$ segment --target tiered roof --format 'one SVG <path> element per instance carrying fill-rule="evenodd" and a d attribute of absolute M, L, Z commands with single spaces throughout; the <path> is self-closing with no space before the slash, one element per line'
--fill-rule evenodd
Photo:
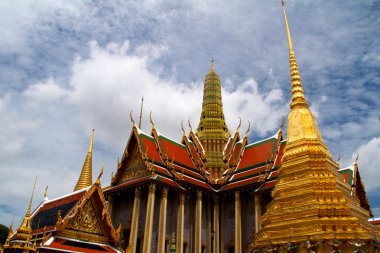
<path fill-rule="evenodd" d="M 32 227 L 32 234 L 36 241 L 40 241 L 40 245 L 36 248 L 48 248 L 66 249 L 64 247 L 80 247 L 80 245 L 93 245 L 97 243 L 104 243 L 102 247 L 111 248 L 109 245 L 117 246 L 120 235 L 120 228 L 116 231 L 113 227 L 100 184 L 99 180 L 92 185 L 83 189 L 52 200 L 46 200 L 39 205 L 33 213 L 31 217 L 34 221 Z M 84 247 L 84 252 L 89 252 L 92 246 Z M 71 241 L 79 241 L 74 245 L 69 244 Z M 117 252 L 115 249 L 111 252 Z"/>

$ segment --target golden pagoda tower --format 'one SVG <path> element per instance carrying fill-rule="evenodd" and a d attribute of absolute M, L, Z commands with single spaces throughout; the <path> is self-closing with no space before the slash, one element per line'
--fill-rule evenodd
<path fill-rule="evenodd" d="M 209 172 L 217 178 L 220 178 L 223 172 L 227 169 L 227 165 L 223 160 L 223 150 L 228 139 L 231 135 L 226 124 L 224 117 L 221 90 L 221 84 L 219 76 L 215 70 L 214 66 L 214 62 L 212 59 L 210 72 L 205 76 L 202 109 L 199 125 L 197 129 L 196 134 L 204 149 L 206 157 L 205 170 Z"/>
<path fill-rule="evenodd" d="M 94 135 L 94 129 L 93 129 L 87 154 L 81 173 L 77 183 L 75 187 L 74 191 L 77 191 L 88 187 L 92 185 L 92 154 Z"/>
<path fill-rule="evenodd" d="M 14 252 L 27 253 L 32 253 L 36 251 L 35 244 L 31 242 L 32 236 L 32 231 L 31 222 L 32 224 L 31 215 L 31 209 L 33 198 L 36 182 L 35 180 L 31 197 L 29 203 L 27 211 L 20 226 L 17 230 L 13 236 L 13 230 L 11 226 L 7 240 L 3 247 L 3 252 L 6 253 Z"/>
<path fill-rule="evenodd" d="M 365 240 L 373 239 L 380 234 L 368 223 L 369 211 L 361 208 L 358 198 L 350 195 L 351 188 L 348 184 L 344 183 L 343 176 L 338 172 L 339 166 L 333 159 L 321 136 L 315 117 L 309 109 L 309 105 L 305 98 L 301 80 L 293 48 L 284 2 L 282 0 L 282 5 L 288 41 L 290 64 L 291 88 L 292 96 L 288 118 L 287 141 L 282 160 L 282 165 L 279 171 L 279 178 L 271 194 L 273 199 L 262 218 L 262 229 L 256 234 L 250 248 L 254 249 L 289 243 L 299 244 L 298 252 L 306 252 L 305 242 L 320 242 L 317 246 L 324 252 L 331 252 L 331 243 L 334 239 L 344 241 Z M 352 247 L 349 243 L 341 246 L 341 252 L 352 252 Z"/>

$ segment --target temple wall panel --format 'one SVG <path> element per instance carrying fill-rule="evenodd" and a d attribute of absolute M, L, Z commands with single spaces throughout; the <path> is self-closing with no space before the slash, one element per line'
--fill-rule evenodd
<path fill-rule="evenodd" d="M 191 245 L 191 236 L 192 230 L 191 221 L 193 221 L 193 219 L 191 219 L 191 216 L 195 214 L 194 213 L 192 209 L 191 211 L 191 200 L 192 200 L 190 195 L 186 195 L 185 200 L 185 212 L 184 225 L 185 223 L 184 230 L 184 243 L 186 244 L 185 248 L 184 253 L 190 253 Z"/>
<path fill-rule="evenodd" d="M 140 245 L 141 250 L 143 246 L 144 231 L 145 229 L 145 223 L 147 207 L 148 190 L 148 186 L 141 188 L 140 208 L 139 213 L 138 231 L 137 240 L 137 245 Z"/>
<path fill-rule="evenodd" d="M 248 245 L 252 239 L 253 238 L 254 230 L 254 200 L 253 193 L 251 192 L 243 192 L 242 195 L 242 200 L 241 204 L 242 208 L 241 212 L 242 212 L 241 216 L 242 220 L 242 252 L 244 253 L 248 252 Z"/>
<path fill-rule="evenodd" d="M 224 252 L 228 252 L 228 248 L 232 247 L 233 248 L 234 248 L 234 244 L 235 218 L 235 208 L 234 195 L 227 195 L 225 198 L 224 202 L 224 206 L 221 206 L 221 208 L 225 208 L 224 213 L 225 211 L 224 218 L 224 227 L 220 228 L 223 229 L 224 235 L 224 241 L 222 241 L 221 245 L 224 249 Z"/>
<path fill-rule="evenodd" d="M 128 244 L 129 237 L 129 233 L 131 226 L 132 214 L 134 198 L 134 191 L 132 190 L 130 191 L 125 191 L 120 193 L 116 193 L 114 196 L 113 205 L 113 214 L 114 212 L 113 223 L 114 227 L 117 228 L 120 224 L 122 225 L 121 238 L 121 243 L 125 248 Z"/>
<path fill-rule="evenodd" d="M 202 245 L 202 250 L 205 247 L 207 247 L 207 199 L 204 195 L 202 202 L 202 229 L 201 233 L 202 233 L 201 239 Z"/>
<path fill-rule="evenodd" d="M 170 248 L 172 243 L 172 239 L 173 233 L 176 238 L 177 219 L 178 209 L 178 194 L 177 192 L 169 191 L 168 195 L 167 212 L 167 213 L 166 236 L 168 245 L 167 245 L 166 249 L 167 249 L 166 253 L 170 253 Z"/>

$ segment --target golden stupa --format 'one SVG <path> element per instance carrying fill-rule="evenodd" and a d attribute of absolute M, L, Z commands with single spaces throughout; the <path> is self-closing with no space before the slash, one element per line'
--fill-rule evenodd
<path fill-rule="evenodd" d="M 351 187 L 345 183 L 342 175 L 338 172 L 339 166 L 333 159 L 321 136 L 315 117 L 310 110 L 305 98 L 301 80 L 292 44 L 284 3 L 282 0 L 282 5 L 288 41 L 289 49 L 292 96 L 290 107 L 290 112 L 288 117 L 287 142 L 282 161 L 282 165 L 279 171 L 280 176 L 272 192 L 273 199 L 262 218 L 262 229 L 254 237 L 250 248 L 271 250 L 279 247 L 285 249 L 287 245 L 297 245 L 291 249 L 297 252 L 313 252 L 309 250 L 321 252 L 331 252 L 331 245 L 335 243 L 341 252 L 352 252 L 352 244 L 357 243 L 358 247 L 366 252 L 372 252 L 370 246 L 360 242 L 371 239 L 375 240 L 379 233 L 368 221 L 371 212 L 360 207 L 359 197 L 351 195 Z"/>

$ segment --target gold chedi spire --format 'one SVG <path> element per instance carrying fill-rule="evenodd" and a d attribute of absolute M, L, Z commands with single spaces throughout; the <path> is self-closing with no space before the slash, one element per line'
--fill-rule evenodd
<path fill-rule="evenodd" d="M 36 177 L 34 184 L 30 200 L 29 202 L 27 211 L 20 226 L 10 240 L 9 245 L 10 248 L 21 248 L 25 250 L 33 251 L 35 250 L 33 245 L 30 241 L 32 237 L 31 216 L 31 209 L 36 183 L 37 178 Z"/>
<path fill-rule="evenodd" d="M 319 141 L 324 147 L 324 151 L 330 156 L 331 156 L 328 151 L 323 142 L 316 120 L 314 116 L 309 109 L 309 106 L 305 98 L 300 75 L 295 55 L 293 48 L 287 16 L 284 1 L 282 0 L 282 6 L 288 41 L 289 53 L 290 72 L 291 80 L 291 89 L 292 97 L 290 107 L 291 111 L 288 117 L 288 129 L 287 142 L 288 144 L 294 141 L 302 139 L 313 139 Z"/>
<path fill-rule="evenodd" d="M 344 182 L 343 177 L 338 171 L 338 165 L 334 162 L 330 153 L 321 136 L 314 116 L 309 109 L 304 94 L 293 49 L 285 7 L 282 0 L 283 11 L 289 46 L 292 93 L 291 110 L 288 117 L 287 141 L 277 182 L 271 194 L 273 198 L 262 218 L 262 228 L 256 235 L 250 247 L 256 249 L 265 247 L 272 244 L 278 246 L 289 242 L 299 244 L 308 240 L 317 241 L 328 241 L 332 242 L 335 238 L 341 240 L 352 240 L 359 239 L 364 240 L 373 239 L 376 233 L 368 222 L 369 212 L 361 207 L 357 199 L 350 196 L 350 186 Z M 330 252 L 327 244 L 319 244 L 321 252 Z M 347 247 L 340 252 L 352 252 Z"/>
<path fill-rule="evenodd" d="M 214 62 L 212 59 L 210 71 L 205 77 L 202 110 L 199 124 L 196 133 L 205 150 L 206 158 L 205 169 L 209 171 L 213 169 L 214 178 L 219 178 L 224 169 L 225 165 L 223 161 L 223 149 L 227 141 L 231 134 L 228 130 L 225 120 L 223 109 L 221 89 L 221 84 L 219 76 L 215 71 Z"/>
<path fill-rule="evenodd" d="M 94 135 L 94 129 L 93 129 L 87 154 L 81 173 L 77 183 L 75 187 L 74 191 L 77 191 L 83 189 L 92 185 L 92 154 Z"/>

